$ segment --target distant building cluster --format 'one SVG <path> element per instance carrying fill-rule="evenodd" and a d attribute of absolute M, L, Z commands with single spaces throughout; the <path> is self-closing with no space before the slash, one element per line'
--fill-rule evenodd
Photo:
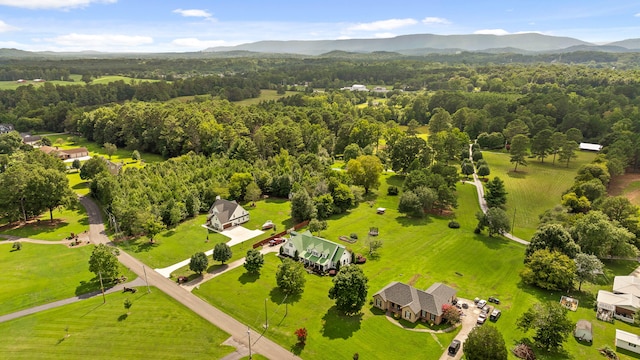
<path fill-rule="evenodd" d="M 389 91 L 389 90 L 384 87 L 378 86 L 370 90 L 364 85 L 359 84 L 355 84 L 353 85 L 348 87 L 344 87 L 339 90 L 358 91 L 366 92 L 385 93 Z"/>

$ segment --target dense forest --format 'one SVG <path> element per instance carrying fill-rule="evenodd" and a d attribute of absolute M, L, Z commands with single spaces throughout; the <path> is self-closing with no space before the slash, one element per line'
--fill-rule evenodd
<path fill-rule="evenodd" d="M 454 190 L 460 164 L 469 143 L 475 139 L 482 148 L 500 148 L 524 137 L 533 156 L 541 160 L 551 156 L 570 161 L 578 142 L 584 140 L 606 145 L 601 162 L 611 176 L 638 169 L 640 152 L 640 116 L 639 111 L 640 73 L 634 69 L 618 69 L 607 66 L 532 63 L 490 64 L 437 63 L 414 59 L 366 61 L 341 58 L 296 59 L 262 59 L 246 58 L 210 60 L 126 60 L 121 63 L 131 71 L 156 67 L 163 81 L 126 83 L 119 81 L 104 85 L 63 85 L 26 86 L 0 92 L 0 122 L 14 124 L 18 130 L 70 131 L 100 144 L 111 143 L 120 148 L 156 153 L 173 160 L 139 170 L 129 170 L 120 178 L 101 173 L 92 175 L 92 192 L 115 214 L 128 234 L 143 231 L 132 227 L 134 223 L 161 223 L 170 226 L 205 209 L 219 193 L 242 201 L 261 194 L 283 197 L 299 196 L 302 205 L 310 205 L 300 219 L 341 213 L 362 199 L 362 193 L 376 188 L 375 174 L 387 168 L 408 176 L 403 190 L 418 193 L 423 210 L 442 210 L 456 206 Z M 249 106 L 237 105 L 232 101 L 259 96 L 260 89 L 299 90 L 298 94 Z M 79 60 L 66 65 L 69 73 L 101 73 L 114 64 L 112 60 Z M 353 92 L 338 89 L 356 83 L 388 87 L 388 92 Z M 187 64 L 202 63 L 189 73 L 178 65 L 172 74 L 163 70 L 168 64 Z M 341 157 L 348 164 L 346 173 L 330 171 L 335 157 Z M 0 148 L 7 155 L 17 150 L 6 134 L 2 136 Z M 20 75 L 29 68 L 6 64 L 3 71 Z M 419 126 L 428 126 L 428 141 L 414 135 Z M 164 102 L 174 97 L 198 95 L 185 102 Z M 61 71 L 47 70 L 64 80 L 64 66 Z M 150 221 L 131 220 L 151 213 Z M 12 219 L 20 218 L 16 212 L 4 215 Z"/>

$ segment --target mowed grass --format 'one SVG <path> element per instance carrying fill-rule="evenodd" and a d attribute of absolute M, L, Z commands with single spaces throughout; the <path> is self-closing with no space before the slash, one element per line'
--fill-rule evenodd
<path fill-rule="evenodd" d="M 11 336 L 3 336 L 0 340 L 0 357 L 7 359 L 183 359 L 220 359 L 234 351 L 232 347 L 220 345 L 230 336 L 153 287 L 151 294 L 140 290 L 135 294 L 114 293 L 107 295 L 107 301 L 103 304 L 102 298 L 98 297 L 35 314 L 0 324 L 0 332 Z M 125 299 L 129 299 L 133 304 L 127 312 L 123 305 Z"/>
<path fill-rule="evenodd" d="M 94 142 L 89 141 L 79 136 L 70 136 L 66 134 L 50 136 L 53 146 L 58 146 L 61 150 L 82 147 L 87 148 L 90 156 L 100 156 L 108 158 L 107 154 L 102 146 Z M 125 169 L 127 166 L 134 167 L 141 167 L 142 165 L 138 162 L 134 161 L 131 157 L 133 151 L 122 148 L 118 148 L 115 154 L 112 156 L 111 161 L 116 163 L 123 162 L 125 165 Z M 142 152 L 140 154 L 143 161 L 148 163 L 152 163 L 164 161 L 163 157 L 160 155 Z M 57 143 L 58 139 L 62 139 L 63 143 Z M 69 138 L 73 141 L 68 141 Z"/>
<path fill-rule="evenodd" d="M 84 180 L 80 178 L 80 175 L 79 171 L 67 172 L 67 177 L 69 181 L 69 185 L 74 192 L 79 195 L 87 195 L 90 193 L 89 182 Z"/>
<path fill-rule="evenodd" d="M 14 223 L 17 227 L 11 228 L 15 225 L 6 225 L 0 232 L 2 234 L 17 236 L 27 238 L 56 241 L 69 237 L 71 233 L 78 234 L 89 230 L 88 218 L 85 208 L 79 205 L 78 209 L 72 210 L 62 208 L 53 211 L 53 222 L 50 221 L 50 215 L 48 211 L 38 217 L 39 221 L 31 222 L 25 225 L 21 225 Z"/>
<path fill-rule="evenodd" d="M 70 85 L 86 85 L 81 79 L 81 75 L 73 74 L 69 77 L 74 81 L 68 81 L 54 80 L 43 82 L 33 82 L 33 79 L 24 79 L 28 81 L 24 83 L 19 83 L 15 81 L 0 81 L 0 90 L 14 90 L 21 86 L 43 87 L 46 82 L 55 85 L 61 85 L 65 86 Z M 93 80 L 90 84 L 106 84 L 121 80 L 127 83 L 133 82 L 156 82 L 160 80 L 146 79 L 139 79 L 123 76 L 104 76 Z"/>
<path fill-rule="evenodd" d="M 268 101 L 277 100 L 283 97 L 291 96 L 293 95 L 300 94 L 300 92 L 292 91 L 286 91 L 285 94 L 277 94 L 277 90 L 269 90 L 261 89 L 259 97 L 246 99 L 239 101 L 234 102 L 235 104 L 242 105 L 255 105 L 263 101 Z"/>
<path fill-rule="evenodd" d="M 524 246 L 500 237 L 494 238 L 472 232 L 476 225 L 475 213 L 479 210 L 475 188 L 468 184 L 458 184 L 459 206 L 452 217 L 432 216 L 421 219 L 408 218 L 397 212 L 398 197 L 385 196 L 387 185 L 401 185 L 403 178 L 396 175 L 383 175 L 377 198 L 370 204 L 364 203 L 347 214 L 329 219 L 329 228 L 321 233 L 322 237 L 337 242 L 339 236 L 355 233 L 360 237 L 354 245 L 344 244 L 354 251 L 367 255 L 367 234 L 370 227 L 378 227 L 383 245 L 378 259 L 370 259 L 362 267 L 369 280 L 368 298 L 392 281 L 402 281 L 424 290 L 434 282 L 443 282 L 457 289 L 459 297 L 469 299 L 495 296 L 501 299 L 502 318 L 495 324 L 504 336 L 508 349 L 512 348 L 521 338 L 534 336 L 516 330 L 516 320 L 533 304 L 543 301 L 559 301 L 561 293 L 545 291 L 522 284 L 519 274 L 523 268 Z M 438 359 L 455 333 L 434 335 L 403 330 L 392 324 L 368 302 L 359 317 L 345 317 L 337 313 L 333 302 L 327 296 L 331 283 L 331 278 L 308 275 L 305 290 L 301 297 L 287 299 L 288 307 L 283 304 L 284 297 L 276 287 L 275 274 L 280 260 L 273 254 L 265 255 L 266 263 L 259 276 L 246 274 L 244 268 L 238 268 L 201 285 L 194 293 L 258 330 L 264 322 L 264 303 L 266 298 L 269 320 L 269 328 L 265 335 L 285 347 L 300 352 L 301 357 L 307 359 L 323 359 L 329 351 L 337 358 L 348 358 L 356 352 L 367 358 L 413 358 Z M 630 261 L 607 262 L 606 278 L 598 285 L 583 284 L 583 291 L 569 294 L 581 298 L 581 311 L 569 315 L 573 321 L 582 318 L 591 320 L 596 330 L 597 344 L 613 346 L 612 337 L 618 325 L 597 323 L 592 304 L 598 289 L 610 289 L 614 275 L 628 275 L 638 263 Z M 566 353 L 537 352 L 540 359 L 583 359 L 600 358 L 595 346 L 582 346 L 571 338 L 565 344 Z M 309 332 L 309 339 L 304 349 L 296 348 L 293 332 L 299 327 L 306 327 Z M 460 229 L 448 229 L 448 220 L 454 217 L 461 225 Z M 387 207 L 385 215 L 376 215 L 376 207 Z M 402 339 L 402 346 L 398 346 L 398 339 Z"/>
<path fill-rule="evenodd" d="M 88 261 L 93 249 L 93 245 L 69 248 L 63 245 L 46 245 L 23 242 L 21 251 L 12 251 L 11 243 L 0 243 L 0 271 L 3 275 L 0 297 L 0 314 L 5 314 L 94 291 L 100 289 L 100 285 L 94 274 L 88 271 Z M 121 272 L 131 280 L 136 276 L 121 266 Z"/>
<path fill-rule="evenodd" d="M 527 159 L 528 166 L 518 166 L 517 172 L 513 172 L 514 166 L 510 161 L 509 153 L 483 151 L 483 155 L 489 165 L 491 172 L 489 179 L 497 176 L 504 181 L 506 189 L 508 193 L 507 198 L 506 211 L 513 222 L 515 211 L 515 222 L 514 235 L 529 240 L 535 231 L 539 223 L 539 215 L 561 203 L 562 194 L 572 186 L 578 169 L 583 165 L 592 162 L 597 153 L 589 152 L 577 152 L 578 157 L 570 163 L 568 168 L 564 165 L 557 162 L 553 165 L 548 157 L 543 164 L 538 159 Z"/>

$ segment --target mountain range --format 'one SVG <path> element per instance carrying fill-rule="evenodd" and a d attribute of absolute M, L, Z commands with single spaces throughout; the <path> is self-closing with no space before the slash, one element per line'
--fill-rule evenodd
<path fill-rule="evenodd" d="M 465 35 L 445 35 L 423 34 L 406 35 L 389 38 L 375 39 L 319 40 L 263 41 L 224 47 L 212 47 L 202 51 L 207 52 L 246 51 L 264 53 L 283 53 L 305 55 L 319 55 L 334 51 L 343 51 L 361 53 L 367 53 L 384 51 L 397 53 L 405 55 L 420 55 L 434 53 L 450 53 L 458 51 L 490 52 L 495 53 L 533 53 L 577 51 L 633 52 L 640 51 L 640 39 L 629 39 L 602 45 L 595 44 L 568 37 L 561 37 L 532 33 L 501 35 L 475 34 Z"/>

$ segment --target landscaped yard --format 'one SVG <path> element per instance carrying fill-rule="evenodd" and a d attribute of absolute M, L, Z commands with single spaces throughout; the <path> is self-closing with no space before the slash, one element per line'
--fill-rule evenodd
<path fill-rule="evenodd" d="M 38 217 L 38 221 L 33 221 L 25 225 L 6 225 L 0 231 L 1 234 L 44 240 L 51 240 L 53 241 L 62 240 L 70 236 L 70 233 L 79 234 L 89 229 L 88 219 L 85 208 L 81 206 L 76 210 L 54 210 L 53 215 L 53 222 L 50 221 L 50 214 L 47 212 Z"/>
<path fill-rule="evenodd" d="M 86 147 L 91 157 L 96 155 L 108 158 L 106 153 L 102 146 L 94 142 L 89 141 L 79 136 L 70 136 L 66 134 L 50 136 L 53 146 L 58 146 L 61 150 L 82 147 Z M 112 156 L 111 161 L 117 163 L 124 161 L 125 167 L 140 167 L 142 166 L 141 162 L 136 162 L 131 158 L 132 150 L 128 150 L 123 148 L 118 148 L 116 153 Z M 140 154 L 143 161 L 149 163 L 159 162 L 164 160 L 161 155 L 141 152 Z M 62 139 L 64 142 L 60 144 L 57 143 L 58 139 Z"/>
<path fill-rule="evenodd" d="M 572 161 L 568 168 L 557 162 L 553 165 L 548 157 L 543 164 L 538 159 L 527 159 L 528 166 L 518 166 L 518 171 L 513 173 L 514 165 L 509 162 L 510 158 L 508 153 L 483 151 L 484 156 L 491 170 L 490 179 L 497 176 L 504 181 L 507 192 L 507 212 L 512 222 L 515 214 L 515 226 L 514 235 L 529 240 L 535 231 L 539 222 L 539 215 L 561 202 L 562 194 L 572 186 L 578 168 L 584 164 L 589 163 L 595 158 L 596 153 L 588 152 L 577 152 L 578 158 Z"/>
<path fill-rule="evenodd" d="M 0 340 L 0 353 L 4 359 L 154 359 L 220 359 L 234 351 L 232 347 L 220 345 L 230 336 L 153 287 L 152 292 L 140 291 L 135 294 L 114 293 L 107 296 L 107 301 L 104 305 L 101 296 L 0 324 L 0 330 L 4 335 Z M 126 298 L 133 302 L 130 310 L 126 311 L 123 305 Z"/>
<path fill-rule="evenodd" d="M 0 314 L 5 314 L 82 294 L 100 289 L 99 282 L 95 279 L 95 275 L 88 270 L 88 261 L 93 249 L 92 245 L 70 248 L 63 245 L 41 245 L 23 242 L 21 251 L 12 251 L 11 243 L 0 243 L 0 271 L 3 275 L 0 297 Z M 134 274 L 122 267 L 120 272 L 132 280 L 136 278 Z"/>
<path fill-rule="evenodd" d="M 354 232 L 360 236 L 354 245 L 344 244 L 360 253 L 367 253 L 367 233 L 370 226 L 378 226 L 383 244 L 379 259 L 369 259 L 362 269 L 369 278 L 369 297 L 391 281 L 406 282 L 424 290 L 434 282 L 444 282 L 458 290 L 458 296 L 469 299 L 492 296 L 500 298 L 502 302 L 498 307 L 504 312 L 496 325 L 502 333 L 509 348 L 526 335 L 516 329 L 516 319 L 533 304 L 540 301 L 559 301 L 561 294 L 544 291 L 522 284 L 518 275 L 523 267 L 524 246 L 502 238 L 492 238 L 472 233 L 476 225 L 475 213 L 479 210 L 475 189 L 472 185 L 458 184 L 459 207 L 454 214 L 462 227 L 456 230 L 447 228 L 448 217 L 431 216 L 423 219 L 410 219 L 396 212 L 398 197 L 385 196 L 387 184 L 400 185 L 403 179 L 396 175 L 383 175 L 378 197 L 373 204 L 363 203 L 349 214 L 329 219 L 329 228 L 320 235 L 338 243 L 338 237 Z M 321 359 L 330 351 L 338 358 L 347 358 L 356 352 L 378 358 L 413 358 L 419 355 L 425 358 L 438 358 L 454 334 L 436 335 L 441 347 L 432 335 L 403 330 L 392 324 L 369 304 L 365 305 L 362 316 L 355 319 L 338 315 L 327 295 L 331 282 L 330 278 L 308 275 L 305 291 L 299 299 L 289 299 L 288 309 L 281 305 L 283 296 L 276 287 L 275 274 L 279 260 L 276 256 L 269 254 L 260 276 L 246 274 L 244 268 L 238 268 L 201 285 L 195 293 L 233 316 L 257 329 L 264 323 L 264 299 L 266 299 L 270 327 L 265 335 L 287 348 L 293 348 L 295 341 L 294 330 L 305 326 L 309 332 L 309 340 L 299 355 L 306 359 Z M 595 346 L 581 346 L 572 337 L 565 345 L 567 353 L 538 354 L 541 359 L 584 359 L 599 358 L 596 348 L 606 344 L 613 346 L 614 329 L 628 327 L 597 322 L 591 303 L 598 289 L 610 288 L 613 276 L 629 274 L 637 264 L 630 261 L 607 262 L 606 280 L 600 285 L 583 284 L 583 293 L 573 292 L 569 295 L 581 298 L 580 311 L 569 314 L 573 321 L 583 318 L 593 321 L 596 339 Z M 376 207 L 387 207 L 386 213 L 378 216 L 375 211 Z M 402 347 L 396 345 L 399 338 L 403 339 Z"/>

